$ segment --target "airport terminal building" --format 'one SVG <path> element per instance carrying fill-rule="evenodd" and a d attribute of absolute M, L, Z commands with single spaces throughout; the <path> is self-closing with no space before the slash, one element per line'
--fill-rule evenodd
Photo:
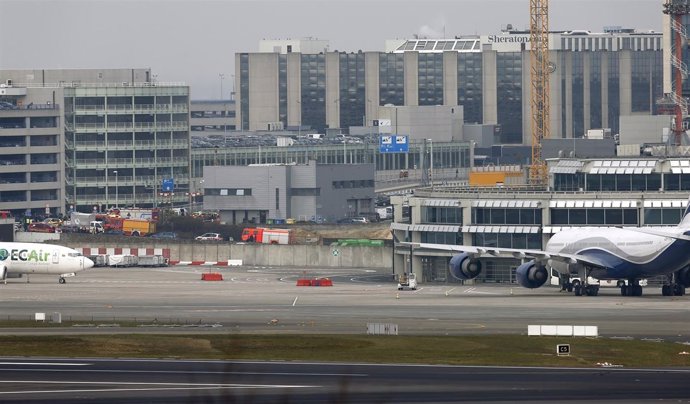
<path fill-rule="evenodd" d="M 530 249 L 543 249 L 551 236 L 564 229 L 588 227 L 614 227 L 673 226 L 679 223 L 690 193 L 690 161 L 681 158 L 649 159 L 597 159 L 583 160 L 557 159 L 549 161 L 550 187 L 548 191 L 526 187 L 486 188 L 453 187 L 416 189 L 412 196 L 392 196 L 391 200 L 394 206 L 395 218 L 391 226 L 398 241 Z M 457 282 L 448 273 L 449 252 L 414 250 L 399 246 L 395 250 L 394 264 L 396 273 L 400 274 L 412 270 L 420 280 Z M 487 256 L 483 259 L 484 270 L 476 280 L 480 282 L 513 282 L 515 278 L 514 270 L 521 263 L 519 259 Z"/>

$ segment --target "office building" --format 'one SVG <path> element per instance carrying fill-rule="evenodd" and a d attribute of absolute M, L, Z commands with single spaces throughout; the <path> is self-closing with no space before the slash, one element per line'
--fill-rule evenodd
<path fill-rule="evenodd" d="M 29 191 L 14 191 L 10 199 L 24 199 L 32 203 L 31 209 L 36 211 L 37 197 L 51 214 L 65 213 L 70 210 L 89 211 L 122 206 L 152 207 L 185 204 L 190 190 L 189 87 L 182 84 L 155 83 L 149 69 L 75 69 L 71 70 L 0 70 L 0 82 L 5 83 L 5 92 L 0 91 L 0 101 L 17 106 L 16 110 L 0 111 L 19 120 L 25 115 L 23 132 L 19 127 L 6 135 L 19 135 L 20 144 L 33 145 L 32 141 L 48 143 L 41 148 L 29 148 L 4 159 L 18 162 L 17 167 L 30 174 L 24 180 Z M 33 115 L 36 124 L 49 126 L 35 132 Z M 45 112 L 36 112 L 39 107 Z"/>
<path fill-rule="evenodd" d="M 506 30 L 499 34 L 440 39 L 418 39 L 387 41 L 385 52 L 356 51 L 350 52 L 321 50 L 312 52 L 289 50 L 285 47 L 262 47 L 265 52 L 235 54 L 237 95 L 237 128 L 248 130 L 265 130 L 280 123 L 285 127 L 303 125 L 321 132 L 327 129 L 369 125 L 380 118 L 380 106 L 463 106 L 464 123 L 479 123 L 496 126 L 498 142 L 506 144 L 531 144 L 530 102 L 530 77 L 529 32 Z M 655 114 L 656 100 L 662 96 L 662 37 L 661 33 L 611 29 L 602 33 L 583 31 L 554 32 L 549 35 L 551 67 L 551 136 L 555 138 L 583 137 L 588 129 L 611 128 L 614 134 L 618 133 L 620 116 Z"/>
<path fill-rule="evenodd" d="M 238 167 L 205 167 L 203 182 L 204 193 L 204 208 L 219 211 L 222 221 L 230 224 L 279 222 L 291 218 L 302 221 L 325 221 L 333 222 L 341 218 L 373 213 L 375 196 L 374 189 L 374 164 L 345 165 L 341 164 L 317 164 L 315 160 L 305 164 L 260 164 Z"/>

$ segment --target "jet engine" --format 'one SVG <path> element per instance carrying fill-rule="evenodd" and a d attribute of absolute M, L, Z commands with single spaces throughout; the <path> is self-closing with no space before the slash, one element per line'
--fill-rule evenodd
<path fill-rule="evenodd" d="M 467 280 L 472 279 L 478 276 L 482 269 L 482 263 L 477 259 L 472 259 L 466 252 L 452 257 L 449 264 L 451 274 L 457 279 L 462 280 Z"/>
<path fill-rule="evenodd" d="M 530 261 L 519 266 L 516 271 L 517 281 L 521 286 L 532 289 L 540 287 L 545 284 L 548 278 L 548 272 L 545 266 L 535 263 L 535 261 Z"/>
<path fill-rule="evenodd" d="M 676 279 L 677 283 L 682 285 L 682 286 L 686 288 L 690 287 L 690 267 L 686 267 L 676 272 Z"/>

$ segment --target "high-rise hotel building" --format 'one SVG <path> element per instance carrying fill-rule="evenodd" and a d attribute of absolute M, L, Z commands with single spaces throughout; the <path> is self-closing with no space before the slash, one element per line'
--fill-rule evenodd
<path fill-rule="evenodd" d="M 528 32 L 507 29 L 499 34 L 438 39 L 388 40 L 385 51 L 331 51 L 325 41 L 318 41 L 315 46 L 308 46 L 310 41 L 263 41 L 260 52 L 235 54 L 237 115 L 237 129 L 262 130 L 277 127 L 308 126 L 318 131 L 330 128 L 370 125 L 378 118 L 378 107 L 390 104 L 398 106 L 421 106 L 430 105 L 463 106 L 465 123 L 498 124 L 500 142 L 506 144 L 531 144 L 530 101 L 530 38 Z M 554 32 L 549 35 L 551 78 L 551 131 L 554 138 L 582 137 L 588 129 L 609 128 L 618 134 L 619 116 L 655 114 L 657 101 L 662 95 L 662 33 L 607 27 L 602 34 L 583 31 Z"/>

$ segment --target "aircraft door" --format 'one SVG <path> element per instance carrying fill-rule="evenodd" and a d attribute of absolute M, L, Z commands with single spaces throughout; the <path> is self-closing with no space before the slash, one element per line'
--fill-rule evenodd
<path fill-rule="evenodd" d="M 52 255 L 52 263 L 55 264 L 59 264 L 59 257 L 60 255 L 58 250 L 53 250 Z"/>

